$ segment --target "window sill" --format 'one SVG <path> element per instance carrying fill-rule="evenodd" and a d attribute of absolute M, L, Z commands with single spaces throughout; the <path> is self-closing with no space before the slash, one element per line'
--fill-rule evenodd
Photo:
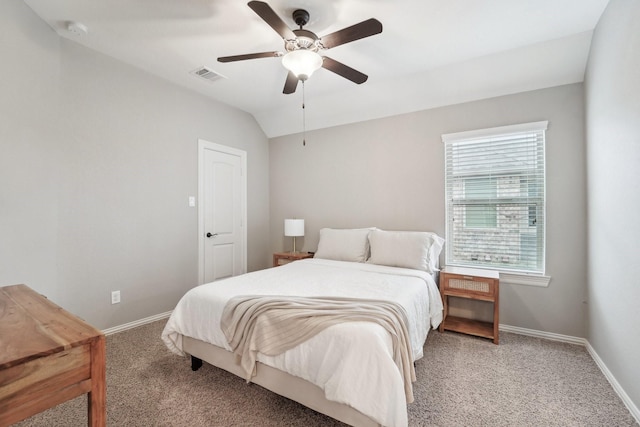
<path fill-rule="evenodd" d="M 541 287 L 548 287 L 550 282 L 551 278 L 550 276 L 539 275 L 521 274 L 502 272 L 500 272 L 500 282 L 503 283 L 521 285 Z"/>

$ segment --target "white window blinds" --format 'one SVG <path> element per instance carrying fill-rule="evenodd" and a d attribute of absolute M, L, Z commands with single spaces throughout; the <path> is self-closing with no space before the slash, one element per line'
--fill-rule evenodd
<path fill-rule="evenodd" d="M 547 121 L 444 135 L 445 148 L 446 240 L 447 238 L 446 263 L 450 265 L 485 267 L 533 273 L 544 273 L 545 223 L 545 133 Z"/>

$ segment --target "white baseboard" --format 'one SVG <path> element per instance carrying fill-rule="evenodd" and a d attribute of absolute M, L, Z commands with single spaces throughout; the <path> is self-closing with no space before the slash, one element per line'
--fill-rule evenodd
<path fill-rule="evenodd" d="M 621 399 L 638 424 L 640 424 L 640 409 L 635 405 L 619 383 L 590 344 L 588 341 L 586 344 L 586 348 L 589 353 L 605 376 L 615 391 Z"/>
<path fill-rule="evenodd" d="M 498 329 L 501 331 L 509 332 L 518 334 L 551 340 L 581 345 L 585 346 L 588 343 L 586 339 L 577 337 L 559 334 L 536 330 L 512 326 L 508 325 L 500 324 Z"/>
<path fill-rule="evenodd" d="M 606 378 L 638 424 L 640 424 L 640 410 L 630 398 L 607 367 L 588 341 L 584 338 L 570 336 L 523 328 L 508 325 L 500 324 L 498 329 L 502 331 L 535 337 L 585 346 L 588 352 Z"/>
<path fill-rule="evenodd" d="M 135 321 L 114 327 L 106 329 L 102 331 L 106 336 L 124 331 L 163 319 L 169 318 L 172 312 L 171 310 L 167 312 L 155 315 Z"/>

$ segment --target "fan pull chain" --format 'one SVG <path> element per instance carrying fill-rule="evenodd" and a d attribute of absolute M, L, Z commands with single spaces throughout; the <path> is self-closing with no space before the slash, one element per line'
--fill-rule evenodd
<path fill-rule="evenodd" d="M 305 82 L 306 81 L 302 80 L 302 91 L 303 99 L 302 106 L 303 126 L 303 146 L 306 146 L 306 120 L 305 99 Z"/>

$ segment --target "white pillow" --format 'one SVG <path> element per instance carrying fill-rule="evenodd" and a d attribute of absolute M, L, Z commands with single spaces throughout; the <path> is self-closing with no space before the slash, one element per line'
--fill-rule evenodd
<path fill-rule="evenodd" d="M 387 231 L 376 229 L 371 231 L 368 237 L 370 245 L 371 256 L 368 261 L 369 263 L 420 270 L 433 274 L 438 270 L 438 258 L 443 246 L 444 239 L 434 233 L 429 232 L 407 231 Z"/>
<path fill-rule="evenodd" d="M 335 260 L 341 261 L 362 262 L 366 262 L 369 252 L 369 243 L 367 237 L 372 228 L 350 229 L 340 229 L 322 228 L 319 233 L 319 241 L 318 248 L 314 256 L 316 258 Z"/>

